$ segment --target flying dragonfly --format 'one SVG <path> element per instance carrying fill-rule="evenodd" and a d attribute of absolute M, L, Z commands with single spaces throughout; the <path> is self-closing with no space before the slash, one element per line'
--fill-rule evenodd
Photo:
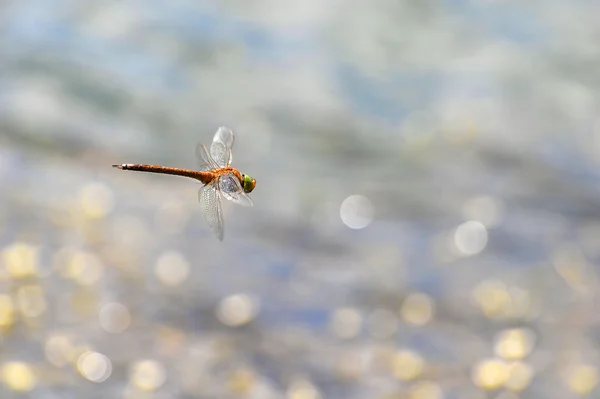
<path fill-rule="evenodd" d="M 187 177 L 198 180 L 203 184 L 198 193 L 198 199 L 205 219 L 218 239 L 222 241 L 224 236 L 224 220 L 222 208 L 222 197 L 242 206 L 253 206 L 253 202 L 248 194 L 253 191 L 256 185 L 256 180 L 248 175 L 240 173 L 237 169 L 231 167 L 234 136 L 232 130 L 226 127 L 220 127 L 215 134 L 209 152 L 203 143 L 196 146 L 196 155 L 199 171 L 161 166 L 136 164 L 111 165 L 118 169 L 175 175 Z"/>

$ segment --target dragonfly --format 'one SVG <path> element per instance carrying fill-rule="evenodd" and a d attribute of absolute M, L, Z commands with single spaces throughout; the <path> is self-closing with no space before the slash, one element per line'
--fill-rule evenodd
<path fill-rule="evenodd" d="M 224 235 L 224 219 L 222 207 L 222 197 L 239 205 L 250 207 L 253 206 L 253 201 L 248 194 L 252 192 L 256 185 L 256 180 L 232 167 L 232 149 L 235 137 L 231 129 L 221 126 L 215 134 L 209 152 L 204 144 L 198 144 L 196 148 L 196 156 L 199 170 L 191 170 L 162 166 L 138 164 L 121 164 L 112 166 L 121 170 L 139 171 L 181 176 L 191 178 L 199 181 L 203 184 L 198 193 L 198 198 L 204 218 L 218 239 L 222 242 Z"/>

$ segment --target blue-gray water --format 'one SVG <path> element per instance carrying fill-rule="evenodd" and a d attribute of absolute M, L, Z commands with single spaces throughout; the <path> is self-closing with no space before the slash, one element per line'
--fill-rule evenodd
<path fill-rule="evenodd" d="M 596 395 L 600 360 L 597 336 L 598 264 L 600 257 L 600 95 L 600 4 L 594 1 L 517 3 L 508 1 L 252 1 L 36 1 L 3 1 L 0 11 L 0 392 L 2 398 L 419 398 L 560 398 Z M 253 209 L 225 205 L 225 241 L 219 243 L 203 220 L 197 201 L 198 183 L 183 178 L 119 171 L 110 164 L 142 163 L 195 168 L 194 147 L 199 141 L 208 145 L 220 125 L 230 126 L 236 134 L 232 165 L 257 179 Z"/>

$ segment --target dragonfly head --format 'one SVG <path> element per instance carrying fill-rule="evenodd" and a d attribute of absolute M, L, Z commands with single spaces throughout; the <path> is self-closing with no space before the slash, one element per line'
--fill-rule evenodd
<path fill-rule="evenodd" d="M 243 182 L 243 189 L 245 193 L 249 193 L 253 191 L 256 185 L 256 180 L 249 176 L 245 174 L 242 174 Z"/>

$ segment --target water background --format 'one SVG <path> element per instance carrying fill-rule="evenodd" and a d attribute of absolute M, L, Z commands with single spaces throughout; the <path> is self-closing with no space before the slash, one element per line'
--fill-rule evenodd
<path fill-rule="evenodd" d="M 0 3 L 0 392 L 2 398 L 421 398 L 567 398 L 594 392 L 598 379 L 597 300 L 600 251 L 600 3 L 593 1 L 390 1 L 134 1 L 6 0 Z M 257 179 L 253 209 L 226 204 L 225 241 L 219 243 L 204 222 L 197 201 L 198 183 L 183 178 L 118 171 L 111 164 L 142 163 L 195 168 L 194 147 L 199 141 L 208 145 L 220 125 L 230 126 L 236 134 L 232 165 Z"/>

